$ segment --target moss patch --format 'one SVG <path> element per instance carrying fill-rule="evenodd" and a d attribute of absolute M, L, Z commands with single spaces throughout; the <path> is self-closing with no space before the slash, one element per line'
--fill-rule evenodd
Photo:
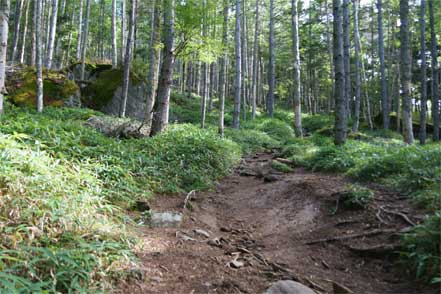
<path fill-rule="evenodd" d="M 64 73 L 56 71 L 51 71 L 45 70 L 43 73 L 43 95 L 44 105 L 49 106 L 63 106 L 65 100 L 78 93 L 79 89 L 75 82 L 68 79 Z M 19 106 L 36 106 L 37 95 L 36 70 L 29 68 L 18 73 L 10 79 L 8 81 L 9 99 L 15 104 Z"/>

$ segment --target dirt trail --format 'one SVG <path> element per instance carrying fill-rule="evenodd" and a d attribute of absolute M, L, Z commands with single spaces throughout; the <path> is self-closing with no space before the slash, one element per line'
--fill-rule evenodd
<path fill-rule="evenodd" d="M 418 221 L 418 215 L 405 200 L 394 194 L 375 187 L 375 203 L 371 208 L 361 211 L 348 211 L 340 209 L 335 215 L 331 214 L 338 192 L 342 192 L 350 180 L 337 176 L 311 172 L 300 169 L 288 174 L 279 174 L 270 168 L 272 154 L 259 154 L 252 157 L 245 158 L 235 174 L 221 181 L 214 191 L 196 194 L 191 203 L 193 210 L 186 212 L 183 224 L 178 228 L 145 228 L 140 232 L 144 245 L 138 252 L 143 266 L 134 270 L 136 276 L 121 282 L 117 292 L 126 293 L 261 293 L 273 282 L 282 279 L 295 279 L 321 293 L 333 293 L 333 282 L 351 289 L 355 293 L 437 293 L 428 289 L 419 289 L 417 285 L 406 280 L 404 273 L 399 271 L 390 257 L 379 252 L 381 248 L 372 256 L 372 251 L 362 252 L 356 249 L 381 244 L 396 244 L 398 237 L 390 232 L 405 229 L 409 224 L 399 215 L 377 214 L 380 206 L 391 205 L 393 210 L 407 213 L 413 221 Z M 184 199 L 176 197 L 160 197 L 151 205 L 155 211 L 182 211 Z M 367 233 L 373 233 L 364 237 L 311 244 L 305 244 L 318 239 L 348 236 Z M 193 231 L 199 229 L 210 234 L 208 238 Z"/>

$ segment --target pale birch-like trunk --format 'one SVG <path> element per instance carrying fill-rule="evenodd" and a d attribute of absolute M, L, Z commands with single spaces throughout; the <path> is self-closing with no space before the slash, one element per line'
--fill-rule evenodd
<path fill-rule="evenodd" d="M 298 8 L 298 0 L 292 0 L 292 25 L 293 43 L 294 63 L 294 67 L 293 71 L 294 75 L 294 87 L 293 96 L 294 118 L 294 123 L 296 135 L 299 137 L 303 137 L 301 114 L 301 94 L 300 73 L 301 71 L 299 45 L 299 31 Z"/>
<path fill-rule="evenodd" d="M 48 69 L 52 69 L 53 56 L 55 41 L 57 25 L 58 4 L 59 0 L 52 0 L 52 11 L 50 24 L 49 33 L 49 40 L 47 49 L 46 66 Z"/>
<path fill-rule="evenodd" d="M 3 108 L 4 95 L 6 94 L 5 83 L 6 60 L 9 28 L 10 1 L 11 0 L 2 0 L 0 8 L 0 115 L 2 115 L 4 111 Z"/>

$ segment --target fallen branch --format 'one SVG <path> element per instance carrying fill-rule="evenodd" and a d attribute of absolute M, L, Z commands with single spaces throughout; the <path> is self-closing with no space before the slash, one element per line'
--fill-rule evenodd
<path fill-rule="evenodd" d="M 381 230 L 377 229 L 365 233 L 355 234 L 343 236 L 339 236 L 335 237 L 321 239 L 310 241 L 305 243 L 306 245 L 310 245 L 320 243 L 325 243 L 329 242 L 346 240 L 351 239 L 376 235 L 386 233 L 396 233 L 396 230 L 391 229 L 387 230 Z"/>
<path fill-rule="evenodd" d="M 398 216 L 399 216 L 409 224 L 413 226 L 417 225 L 412 221 L 410 220 L 408 216 L 403 213 L 390 210 L 387 209 L 382 206 L 381 205 L 380 210 L 381 210 L 387 213 L 392 214 Z"/>
<path fill-rule="evenodd" d="M 196 190 L 193 190 L 189 192 L 186 197 L 184 201 L 184 207 L 182 208 L 187 209 L 188 202 L 191 200 L 191 196 L 194 195 L 195 191 Z"/>
<path fill-rule="evenodd" d="M 371 246 L 365 247 L 358 247 L 348 246 L 348 248 L 352 251 L 356 253 L 362 254 L 379 255 L 385 255 L 393 253 L 397 251 L 400 247 L 398 244 L 380 244 L 378 245 Z"/>

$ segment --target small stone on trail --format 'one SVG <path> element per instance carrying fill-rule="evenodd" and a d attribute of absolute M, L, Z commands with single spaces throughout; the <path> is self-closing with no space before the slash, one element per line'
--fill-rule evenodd
<path fill-rule="evenodd" d="M 161 228 L 172 227 L 176 227 L 180 225 L 183 219 L 183 217 L 182 213 L 170 212 L 153 212 L 150 219 L 149 223 L 152 227 Z"/>
<path fill-rule="evenodd" d="M 315 292 L 310 288 L 300 283 L 288 280 L 283 280 L 275 283 L 268 289 L 267 290 L 264 294 L 315 294 Z"/>

